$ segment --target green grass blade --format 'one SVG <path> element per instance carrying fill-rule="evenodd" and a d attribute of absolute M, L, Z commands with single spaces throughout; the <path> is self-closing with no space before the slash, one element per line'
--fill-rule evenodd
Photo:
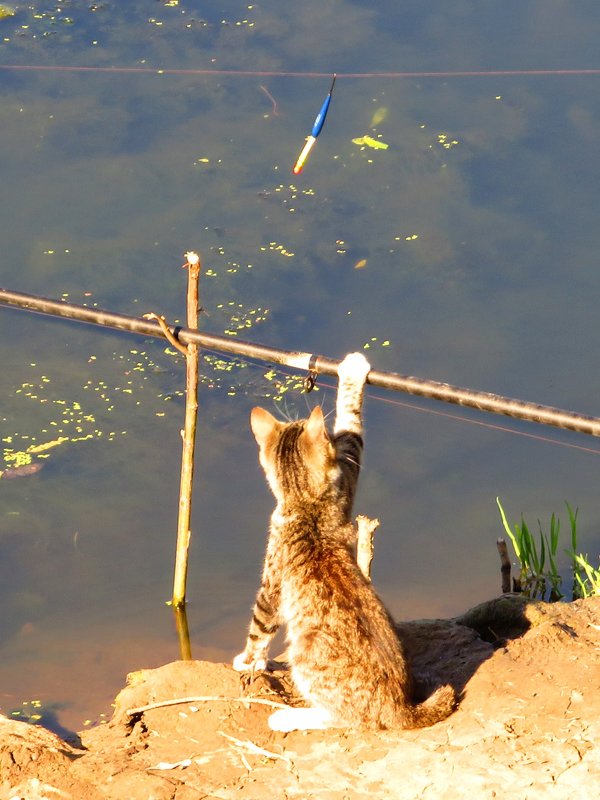
<path fill-rule="evenodd" d="M 560 519 L 557 518 L 553 512 L 551 517 L 550 528 L 550 537 L 549 548 L 552 555 L 555 555 L 557 551 L 560 529 Z"/>
<path fill-rule="evenodd" d="M 496 500 L 499 510 L 504 528 L 512 543 L 516 556 L 522 564 L 521 553 L 521 549 L 517 540 L 517 539 L 511 530 L 506 518 L 504 510 L 498 497 L 496 497 Z"/>
<path fill-rule="evenodd" d="M 587 581 L 584 581 L 579 573 L 575 573 L 575 578 L 577 582 L 579 589 L 579 597 L 584 598 L 589 597 L 589 592 L 587 586 Z"/>
<path fill-rule="evenodd" d="M 546 536 L 543 534 L 541 534 L 540 539 L 540 553 L 538 569 L 540 575 L 543 575 L 544 571 L 545 564 L 546 558 L 546 552 L 547 548 L 546 545 Z"/>
<path fill-rule="evenodd" d="M 576 509 L 574 513 L 569 503 L 565 501 L 566 506 L 568 511 L 570 524 L 571 534 L 571 547 L 573 554 L 577 554 L 577 519 L 578 509 Z"/>
<path fill-rule="evenodd" d="M 521 520 L 521 525 L 523 533 L 525 547 L 527 554 L 527 561 L 529 566 L 532 571 L 537 576 L 541 575 L 540 562 L 534 537 L 532 536 L 522 515 Z"/>

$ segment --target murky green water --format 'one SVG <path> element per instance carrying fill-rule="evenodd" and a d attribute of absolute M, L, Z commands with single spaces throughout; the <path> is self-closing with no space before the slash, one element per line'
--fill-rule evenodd
<path fill-rule="evenodd" d="M 0 285 L 136 315 L 155 310 L 174 320 L 184 312 L 183 252 L 201 252 L 205 330 L 336 357 L 363 346 L 376 367 L 600 414 L 595 358 L 600 342 L 596 303 L 600 287 L 598 205 L 599 76 L 343 77 L 349 73 L 595 68 L 600 21 L 598 4 L 531 2 L 471 7 L 458 4 L 313 2 L 283 7 L 279 4 L 147 2 L 14 5 L 17 14 L 0 20 L 0 64 L 49 68 L 0 70 Z M 2 468 L 45 456 L 38 474 L 0 483 L 0 708 L 5 714 L 39 699 L 46 713 L 72 729 L 101 717 L 128 671 L 177 658 L 178 648 L 169 608 L 176 519 L 184 376 L 182 363 L 157 342 L 0 309 Z M 500 495 L 512 519 L 523 511 L 531 522 L 564 511 L 563 499 L 580 508 L 581 549 L 598 553 L 597 455 L 560 444 L 600 449 L 592 440 L 372 391 L 367 403 L 367 451 L 357 510 L 381 518 L 374 568 L 376 585 L 397 617 L 453 614 L 498 592 L 499 576 L 495 540 L 501 532 L 494 497 Z M 204 363 L 189 588 L 189 618 L 194 656 L 228 660 L 240 647 L 258 578 L 271 500 L 260 474 L 246 417 L 256 403 L 303 415 L 308 405 L 287 374 L 256 364 L 235 365 L 214 355 Z M 340 74 L 326 126 L 301 176 L 290 171 L 335 72 Z M 334 394 L 323 382 L 309 400 L 333 408 Z M 184 74 L 171 70 L 240 70 L 270 74 Z M 63 71 L 64 66 L 119 68 L 112 71 Z M 554 440 L 531 439 L 479 423 Z M 388 148 L 353 143 L 366 136 Z"/>

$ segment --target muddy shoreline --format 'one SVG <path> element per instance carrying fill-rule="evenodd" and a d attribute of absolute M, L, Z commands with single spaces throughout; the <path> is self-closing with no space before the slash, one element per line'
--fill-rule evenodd
<path fill-rule="evenodd" d="M 443 797 L 596 798 L 600 777 L 600 597 L 565 604 L 526 603 L 520 597 L 508 596 L 484 604 L 453 620 L 425 620 L 398 624 L 416 670 L 432 683 L 450 680 L 462 696 L 457 713 L 431 728 L 417 731 L 273 733 L 266 723 L 273 702 L 296 702 L 284 668 L 245 685 L 229 665 L 202 661 L 177 661 L 158 668 L 129 674 L 127 685 L 117 697 L 111 722 L 80 733 L 76 743 L 68 743 L 43 728 L 0 717 L 0 799 L 83 798 L 87 800 L 184 800 L 202 798 L 257 800 L 264 797 L 340 800 L 344 798 L 436 798 Z"/>

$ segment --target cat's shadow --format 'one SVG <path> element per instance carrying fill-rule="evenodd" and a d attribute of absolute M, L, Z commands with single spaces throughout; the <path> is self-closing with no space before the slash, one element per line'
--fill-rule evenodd
<path fill-rule="evenodd" d="M 397 622 L 395 627 L 402 642 L 415 680 L 415 701 L 420 702 L 441 685 L 450 684 L 454 687 L 459 701 L 467 684 L 480 665 L 508 642 L 525 634 L 531 624 L 524 610 L 529 601 L 521 595 L 502 595 L 502 596 L 478 605 L 464 614 L 451 619 L 418 620 L 407 622 Z"/>
<path fill-rule="evenodd" d="M 467 684 L 482 663 L 488 659 L 509 640 L 522 636 L 531 626 L 524 609 L 528 602 L 522 595 L 504 595 L 480 605 L 455 618 L 396 622 L 396 629 L 401 640 L 414 678 L 415 702 L 421 702 L 440 686 L 450 684 L 455 688 L 459 702 Z M 253 680 L 246 676 L 247 687 L 253 694 L 264 691 L 286 703 L 302 702 L 290 680 L 285 652 L 274 660 L 269 660 L 268 671 L 255 676 Z"/>

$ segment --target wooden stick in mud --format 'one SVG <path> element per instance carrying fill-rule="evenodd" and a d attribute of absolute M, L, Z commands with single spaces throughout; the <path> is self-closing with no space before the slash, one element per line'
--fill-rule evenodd
<path fill-rule="evenodd" d="M 498 538 L 497 543 L 497 548 L 500 556 L 501 564 L 501 590 L 502 594 L 510 593 L 511 589 L 511 564 L 507 548 L 506 541 L 502 538 Z"/>
<path fill-rule="evenodd" d="M 184 428 L 181 433 L 183 438 L 176 554 L 172 603 L 175 608 L 185 605 L 189 545 L 191 530 L 192 486 L 193 482 L 195 442 L 198 401 L 198 375 L 199 347 L 197 343 L 188 342 L 186 349 L 186 400 Z M 188 252 L 186 256 L 187 261 L 183 266 L 188 269 L 187 309 L 187 327 L 193 330 L 198 330 L 200 258 L 196 253 Z"/>
<path fill-rule="evenodd" d="M 174 606 L 173 610 L 179 646 L 180 656 L 180 660 L 184 661 L 188 661 L 192 660 L 191 643 L 187 618 L 186 606 L 183 604 Z"/>

